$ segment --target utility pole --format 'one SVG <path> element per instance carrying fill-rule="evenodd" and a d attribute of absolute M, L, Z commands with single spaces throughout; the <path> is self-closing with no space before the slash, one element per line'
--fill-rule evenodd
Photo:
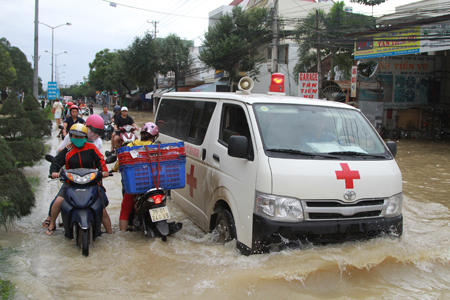
<path fill-rule="evenodd" d="M 322 87 L 322 74 L 320 48 L 320 40 L 319 21 L 319 16 L 317 8 L 316 10 L 316 22 L 317 40 L 317 64 L 318 82 L 318 88 L 321 89 Z"/>
<path fill-rule="evenodd" d="M 278 71 L 278 60 L 277 62 L 278 54 L 278 0 L 275 0 L 273 10 L 273 28 L 272 49 L 272 68 L 271 73 L 277 73 Z"/>
<path fill-rule="evenodd" d="M 39 0 L 35 0 L 35 22 L 34 43 L 34 58 L 33 56 L 34 61 L 34 65 L 33 84 L 33 94 L 38 100 L 38 62 L 39 58 L 38 53 L 38 36 L 39 16 Z"/>
<path fill-rule="evenodd" d="M 152 111 L 155 112 L 157 107 L 157 105 L 154 100 L 154 95 L 156 92 L 158 88 L 158 74 L 155 74 L 155 82 L 154 91 L 152 97 L 153 107 Z M 148 23 L 152 23 L 154 27 L 154 32 L 153 36 L 155 40 L 156 38 L 156 34 L 158 33 L 157 28 L 157 23 L 158 25 L 159 21 L 152 21 L 150 22 L 147 20 Z"/>
<path fill-rule="evenodd" d="M 154 28 L 154 32 L 153 36 L 156 40 L 156 34 L 158 33 L 157 28 L 157 23 L 158 25 L 159 21 L 150 21 L 152 22 L 147 21 L 147 23 L 149 23 L 153 24 Z"/>

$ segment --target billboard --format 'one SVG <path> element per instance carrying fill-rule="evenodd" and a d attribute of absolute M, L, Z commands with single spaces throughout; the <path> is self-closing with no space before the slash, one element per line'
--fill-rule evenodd
<path fill-rule="evenodd" d="M 444 50 L 450 49 L 450 21 L 444 21 L 420 26 L 405 27 L 401 29 L 386 31 L 364 36 L 357 38 L 355 42 L 354 55 L 354 60 L 370 58 L 393 56 L 417 53 Z"/>
<path fill-rule="evenodd" d="M 355 46 L 355 60 L 358 59 L 371 58 L 389 56 L 402 55 L 414 53 L 418 53 L 420 46 L 420 26 L 414 26 L 416 27 L 405 28 L 384 32 L 377 33 L 372 35 L 364 36 L 356 39 Z"/>

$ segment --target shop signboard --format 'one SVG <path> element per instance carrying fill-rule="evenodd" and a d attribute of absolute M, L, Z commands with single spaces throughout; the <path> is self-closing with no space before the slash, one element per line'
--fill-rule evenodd
<path fill-rule="evenodd" d="M 379 69 L 377 75 L 372 79 L 374 82 L 378 81 L 381 85 L 381 91 L 364 89 L 360 91 L 359 98 L 362 101 L 379 101 L 380 97 L 379 92 L 381 92 L 381 100 L 386 104 L 385 108 L 406 107 L 415 104 L 428 102 L 430 98 L 436 97 L 439 90 L 436 86 L 437 83 L 431 80 L 431 75 L 435 72 L 435 67 L 442 64 L 442 58 L 437 56 L 401 56 L 387 57 L 379 62 Z"/>
<path fill-rule="evenodd" d="M 356 92 L 357 74 L 357 66 L 352 66 L 352 70 L 351 85 L 351 97 L 354 98 L 356 97 Z"/>
<path fill-rule="evenodd" d="M 361 37 L 356 39 L 355 46 L 355 60 L 359 59 L 401 55 L 415 53 L 419 53 L 420 43 L 419 39 L 420 31 L 420 26 L 416 26 L 409 28 L 405 28 L 389 31 L 385 31 L 371 35 Z"/>
<path fill-rule="evenodd" d="M 355 42 L 354 57 L 355 60 L 370 58 L 395 56 L 434 51 L 438 51 L 450 49 L 450 44 L 448 41 L 450 38 L 450 21 L 445 21 L 419 26 L 406 27 L 399 29 L 379 32 L 374 34 L 358 37 Z"/>
<path fill-rule="evenodd" d="M 318 99 L 319 95 L 318 86 L 318 73 L 299 73 L 299 91 L 298 96 L 301 97 L 313 99 Z"/>

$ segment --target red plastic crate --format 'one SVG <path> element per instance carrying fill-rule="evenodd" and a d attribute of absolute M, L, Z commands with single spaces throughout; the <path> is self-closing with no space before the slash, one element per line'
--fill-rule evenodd
<path fill-rule="evenodd" d="M 145 146 L 136 146 L 132 147 L 123 147 L 118 149 L 118 154 L 119 166 L 130 164 L 138 164 L 148 162 L 147 157 L 147 153 L 145 150 Z M 159 161 L 168 161 L 177 159 L 186 156 L 185 151 L 184 143 L 182 141 L 178 143 L 172 143 L 160 144 L 159 157 Z M 157 145 L 148 145 L 147 147 L 149 151 L 151 161 L 156 163 L 158 152 Z M 133 158 L 130 153 L 133 149 L 135 151 L 139 150 L 137 157 Z"/>

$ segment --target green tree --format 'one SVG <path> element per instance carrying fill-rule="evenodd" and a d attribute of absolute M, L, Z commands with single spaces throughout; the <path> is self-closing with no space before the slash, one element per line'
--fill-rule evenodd
<path fill-rule="evenodd" d="M 112 84 L 111 75 L 111 65 L 117 54 L 112 51 L 111 53 L 109 49 L 105 49 L 95 54 L 95 59 L 89 65 L 90 70 L 89 73 L 89 84 L 97 90 L 102 91 L 107 91 L 111 92 L 114 88 Z"/>
<path fill-rule="evenodd" d="M 327 55 L 331 55 L 331 70 L 330 79 L 334 81 L 334 67 L 338 66 L 339 70 L 343 72 L 345 77 L 349 77 L 351 67 L 353 64 L 353 57 L 349 54 L 353 53 L 353 39 L 346 37 L 347 34 L 372 29 L 375 25 L 374 18 L 363 15 L 350 13 L 344 11 L 345 3 L 337 1 L 333 6 L 328 14 L 321 10 L 315 11 L 309 14 L 305 19 L 300 22 L 296 29 L 295 37 L 299 45 L 298 54 L 299 60 L 294 70 L 296 75 L 301 72 L 305 72 L 313 66 L 317 64 L 317 54 L 318 48 L 322 58 Z M 324 74 L 320 74 L 322 78 Z"/>
<path fill-rule="evenodd" d="M 208 67 L 229 72 L 230 76 L 230 88 L 232 82 L 238 78 L 239 71 L 249 72 L 251 77 L 256 77 L 259 73 L 258 63 L 262 61 L 265 57 L 260 55 L 260 47 L 269 43 L 272 37 L 271 30 L 272 20 L 266 8 L 253 8 L 244 12 L 241 7 L 236 6 L 231 13 L 220 17 L 219 21 L 212 27 L 208 29 L 203 42 L 203 51 L 200 52 L 199 59 L 205 63 Z"/>
<path fill-rule="evenodd" d="M 25 111 L 25 116 L 31 121 L 33 128 L 33 138 L 42 138 L 43 136 L 50 135 L 51 133 L 52 124 L 51 120 L 48 120 L 47 115 L 45 111 L 40 109 L 40 106 L 38 101 L 32 94 L 28 94 L 23 101 L 22 105 Z"/>
<path fill-rule="evenodd" d="M 33 75 L 34 77 L 33 69 L 31 63 L 27 59 L 25 54 L 17 47 L 11 45 L 5 38 L 1 38 L 0 43 L 6 48 L 10 55 L 14 68 L 16 69 L 17 77 L 9 86 L 9 89 L 15 92 L 20 93 L 32 93 L 33 87 Z"/>
<path fill-rule="evenodd" d="M 23 173 L 14 167 L 14 162 L 16 158 L 13 156 L 12 151 L 4 140 L 0 138 L 0 225 L 7 229 L 7 225 L 16 219 L 27 215 L 31 212 L 31 208 L 34 206 L 35 200 L 31 187 Z"/>
<path fill-rule="evenodd" d="M 121 56 L 126 67 L 125 70 L 125 75 L 130 82 L 132 82 L 139 87 L 141 93 L 147 93 L 153 90 L 155 74 L 159 72 L 160 59 L 158 45 L 155 39 L 148 32 L 142 37 L 136 37 L 131 45 L 123 52 Z"/>
<path fill-rule="evenodd" d="M 373 15 L 373 8 L 376 5 L 378 5 L 386 2 L 388 0 L 350 0 L 350 2 L 361 4 L 365 5 L 370 6 L 372 7 L 372 17 Z"/>
<path fill-rule="evenodd" d="M 16 95 L 11 92 L 3 105 L 0 109 L 0 115 L 4 115 L 0 120 L 0 134 L 6 141 L 9 147 L 15 154 L 17 165 L 18 167 L 31 166 L 43 157 L 45 149 L 43 141 L 34 137 L 38 135 L 35 131 L 35 129 L 26 112 Z"/>
<path fill-rule="evenodd" d="M 174 75 L 175 86 L 175 90 L 178 91 L 178 84 L 179 78 L 185 74 L 189 69 L 193 62 L 193 59 L 190 55 L 190 47 L 194 45 L 192 41 L 183 40 L 175 34 L 171 34 L 165 38 L 160 40 L 160 52 L 161 58 L 160 73 L 165 74 L 171 71 Z"/>
<path fill-rule="evenodd" d="M 0 45 L 0 91 L 2 95 L 2 97 L 5 97 L 6 93 L 6 89 L 10 84 L 16 80 L 17 76 L 17 74 L 11 59 L 10 55 L 5 47 L 1 44 Z"/>

